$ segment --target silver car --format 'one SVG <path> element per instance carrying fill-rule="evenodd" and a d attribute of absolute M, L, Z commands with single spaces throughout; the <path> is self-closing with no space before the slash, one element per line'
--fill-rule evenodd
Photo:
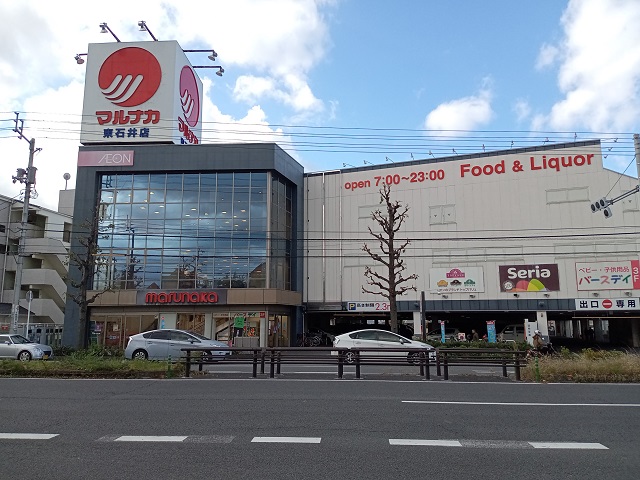
<path fill-rule="evenodd" d="M 414 340 L 410 340 L 395 333 L 389 331 L 374 329 L 364 329 L 336 336 L 333 342 L 333 348 L 345 348 L 350 349 L 354 348 L 363 349 L 360 355 L 406 355 L 409 363 L 417 363 L 419 358 L 419 354 L 421 350 L 427 351 L 430 359 L 435 361 L 436 355 L 435 348 L 428 344 Z M 346 363 L 354 363 L 356 356 L 355 352 L 348 351 L 344 354 Z M 374 351 L 379 348 L 388 349 L 397 349 L 397 352 L 390 351 L 380 352 Z M 338 351 L 331 351 L 332 355 L 337 355 Z"/>
<path fill-rule="evenodd" d="M 17 359 L 23 361 L 29 361 L 33 359 L 40 359 L 45 360 L 53 358 L 53 351 L 51 347 L 47 345 L 32 342 L 20 335 L 0 334 L 0 359 Z"/>
<path fill-rule="evenodd" d="M 209 360 L 214 359 L 222 359 L 231 352 L 227 351 L 220 351 L 215 349 L 229 347 L 226 343 L 210 339 L 194 332 L 171 329 L 162 329 L 149 331 L 134 335 L 130 337 L 124 354 L 127 359 L 145 359 L 164 360 L 168 359 L 177 360 L 186 355 L 186 352 L 182 351 L 183 348 L 211 348 L 211 350 L 205 350 L 204 353 Z"/>

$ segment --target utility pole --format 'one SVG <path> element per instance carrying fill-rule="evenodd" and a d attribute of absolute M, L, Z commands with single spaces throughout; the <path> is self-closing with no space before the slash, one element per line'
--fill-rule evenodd
<path fill-rule="evenodd" d="M 24 121 L 19 119 L 19 113 L 15 111 L 16 115 L 14 131 L 17 133 L 19 138 L 23 139 L 29 143 L 29 159 L 27 169 L 17 168 L 17 175 L 12 177 L 14 183 L 19 182 L 25 184 L 25 189 L 21 222 L 18 252 L 16 259 L 16 269 L 11 317 L 12 317 L 11 326 L 12 333 L 17 333 L 17 328 L 19 317 L 20 301 L 24 256 L 26 229 L 28 218 L 29 202 L 31 194 L 31 186 L 35 184 L 35 178 L 36 170 L 33 166 L 33 158 L 36 151 L 35 144 L 35 138 L 28 139 L 22 134 Z"/>

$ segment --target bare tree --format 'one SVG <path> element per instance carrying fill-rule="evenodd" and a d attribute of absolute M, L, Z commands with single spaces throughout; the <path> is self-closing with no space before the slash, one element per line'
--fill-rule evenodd
<path fill-rule="evenodd" d="M 403 272 L 407 269 L 401 257 L 410 243 L 409 239 L 403 240 L 397 239 L 396 236 L 408 216 L 409 207 L 391 199 L 391 187 L 385 183 L 380 191 L 380 204 L 384 204 L 385 211 L 378 209 L 371 213 L 371 217 L 383 230 L 379 233 L 374 231 L 368 226 L 369 234 L 378 240 L 381 253 L 373 252 L 365 242 L 362 248 L 372 259 L 385 267 L 385 272 L 380 274 L 370 267 L 365 267 L 365 275 L 368 286 L 377 287 L 377 290 L 369 289 L 362 286 L 362 292 L 381 296 L 389 300 L 390 310 L 390 324 L 392 331 L 397 332 L 398 328 L 397 308 L 396 297 L 410 290 L 416 291 L 416 286 L 405 284 L 419 277 L 415 274 L 404 277 Z"/>
<path fill-rule="evenodd" d="M 69 261 L 70 267 L 74 267 L 80 274 L 76 277 L 69 274 L 68 281 L 72 289 L 69 290 L 69 296 L 79 307 L 78 337 L 82 347 L 86 346 L 89 338 L 88 323 L 88 307 L 102 294 L 113 289 L 113 283 L 110 281 L 104 284 L 101 289 L 93 291 L 91 295 L 88 294 L 94 275 L 103 270 L 108 269 L 111 264 L 108 257 L 101 254 L 101 249 L 99 245 L 99 240 L 103 234 L 102 229 L 96 219 L 83 221 L 75 236 L 80 248 L 69 253 Z M 108 229 L 114 225 L 102 227 Z"/>

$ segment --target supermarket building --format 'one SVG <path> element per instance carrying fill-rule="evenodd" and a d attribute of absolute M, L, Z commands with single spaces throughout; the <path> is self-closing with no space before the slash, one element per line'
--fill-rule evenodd
<path fill-rule="evenodd" d="M 377 267 L 362 250 L 363 243 L 376 246 L 367 229 L 375 227 L 370 214 L 380 207 L 380 185 L 391 184 L 393 198 L 411 207 L 400 237 L 412 240 L 405 256 L 408 274 L 417 273 L 416 291 L 399 298 L 400 318 L 419 335 L 420 292 L 426 292 L 423 307 L 432 329 L 441 321 L 467 332 L 494 322 L 497 327 L 534 320 L 541 330 L 560 337 L 580 338 L 592 327 L 598 341 L 640 346 L 639 219 L 638 195 L 631 195 L 616 205 L 612 219 L 590 213 L 589 203 L 616 185 L 610 196 L 634 188 L 638 181 L 603 168 L 601 146 L 598 140 L 516 149 L 305 174 L 302 166 L 276 144 L 201 144 L 201 84 L 176 41 L 90 45 L 88 54 L 83 129 L 79 151 L 71 251 L 80 254 L 88 220 L 98 222 L 100 255 L 104 261 L 91 280 L 88 296 L 110 289 L 96 298 L 89 308 L 91 338 L 102 344 L 123 347 L 130 335 L 154 328 L 185 328 L 241 346 L 295 345 L 299 334 L 311 326 L 337 333 L 360 327 L 388 326 L 388 301 L 362 292 L 365 266 Z M 132 68 L 131 55 L 152 55 L 162 66 L 162 78 L 150 96 L 123 102 L 109 97 L 100 86 L 114 71 Z M 79 308 L 68 296 L 65 312 L 65 344 L 78 345 Z M 185 89 L 199 102 L 186 109 L 180 98 Z M 78 279 L 79 272 L 72 267 L 69 275 Z"/>

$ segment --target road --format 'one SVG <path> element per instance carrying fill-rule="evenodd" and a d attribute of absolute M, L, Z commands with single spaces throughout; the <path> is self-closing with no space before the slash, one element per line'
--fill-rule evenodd
<path fill-rule="evenodd" d="M 636 479 L 640 470 L 640 385 L 530 384 L 511 382 L 465 382 L 381 380 L 219 379 L 196 378 L 167 380 L 96 380 L 0 379 L 0 478 L 129 479 L 185 478 L 230 479 L 400 479 L 419 478 L 460 479 L 531 478 Z"/>

